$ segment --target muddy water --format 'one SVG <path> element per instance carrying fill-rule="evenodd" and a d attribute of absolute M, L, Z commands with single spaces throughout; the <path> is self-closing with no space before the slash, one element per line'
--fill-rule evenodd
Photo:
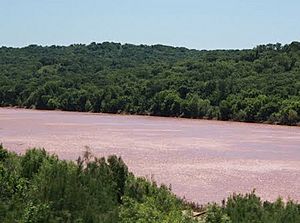
<path fill-rule="evenodd" d="M 190 200 L 202 203 L 214 201 L 219 201 L 233 192 L 248 192 L 255 188 L 258 194 L 265 199 L 274 200 L 277 196 L 288 197 L 300 201 L 300 127 L 292 127 L 200 120 L 135 116 L 130 116 L 51 111 L 41 111 L 0 108 L 0 140 L 6 148 L 18 152 L 23 152 L 30 147 L 43 147 L 50 152 L 56 153 L 63 159 L 76 159 L 85 150 L 85 146 L 90 147 L 93 153 L 100 156 L 115 154 L 121 155 L 131 170 L 137 175 L 152 177 L 160 183 L 171 184 L 173 192 Z"/>

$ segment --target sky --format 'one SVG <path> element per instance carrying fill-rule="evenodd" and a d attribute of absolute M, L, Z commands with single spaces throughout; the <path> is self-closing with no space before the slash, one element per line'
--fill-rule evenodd
<path fill-rule="evenodd" d="M 160 44 L 197 49 L 235 49 L 252 48 L 259 44 L 263 44 L 280 42 L 284 44 L 300 40 L 300 0 L 294 0 L 158 0 L 33 0 L 0 0 L 0 46 L 22 47 L 30 44 L 47 45 L 68 45 L 76 43 L 88 44 L 92 42 L 101 42 L 108 41 L 137 44 Z"/>

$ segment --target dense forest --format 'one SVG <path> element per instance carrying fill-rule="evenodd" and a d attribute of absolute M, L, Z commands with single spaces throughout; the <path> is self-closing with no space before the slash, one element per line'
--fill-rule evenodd
<path fill-rule="evenodd" d="M 56 155 L 50 155 L 43 149 L 30 149 L 23 155 L 19 155 L 9 152 L 0 145 L 0 222 L 5 223 L 103 223 L 201 223 L 241 223 L 245 222 L 266 223 L 300 223 L 300 205 L 292 201 L 285 203 L 280 199 L 274 202 L 262 201 L 254 192 L 244 195 L 233 195 L 221 204 L 209 204 L 201 207 L 178 198 L 165 186 L 160 186 L 143 178 L 138 178 L 128 171 L 127 167 L 120 157 L 111 156 L 106 159 L 94 157 L 88 151 L 75 162 L 60 160 Z M 196 218 L 193 211 L 201 209 L 202 216 Z"/>
<path fill-rule="evenodd" d="M 244 121 L 249 122 L 264 122 L 291 125 L 295 125 L 300 122 L 300 42 L 293 42 L 287 45 L 275 44 L 260 45 L 252 49 L 240 50 L 193 50 L 157 45 L 150 46 L 112 43 L 105 43 L 77 44 L 66 46 L 51 46 L 45 47 L 34 45 L 22 48 L 0 47 L 0 106 L 16 106 L 40 109 L 58 109 L 70 111 L 83 111 L 117 113 L 144 114 L 152 115 Z"/>

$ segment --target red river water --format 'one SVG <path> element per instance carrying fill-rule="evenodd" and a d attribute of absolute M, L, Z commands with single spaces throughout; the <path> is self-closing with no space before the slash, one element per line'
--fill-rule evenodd
<path fill-rule="evenodd" d="M 57 153 L 60 158 L 74 160 L 84 152 L 86 146 L 90 148 L 94 155 L 101 156 L 116 154 L 121 156 L 135 175 L 155 178 L 156 182 L 172 186 L 173 192 L 180 196 L 199 203 L 218 202 L 234 192 L 251 192 L 255 187 L 257 194 L 264 199 L 273 200 L 280 196 L 285 199 L 289 198 L 300 201 L 300 127 L 295 127 L 202 120 L 140 116 L 99 114 L 71 112 L 26 110 L 22 109 L 0 108 L 0 140 L 7 149 L 20 153 L 31 147 L 42 147 L 51 153 Z"/>

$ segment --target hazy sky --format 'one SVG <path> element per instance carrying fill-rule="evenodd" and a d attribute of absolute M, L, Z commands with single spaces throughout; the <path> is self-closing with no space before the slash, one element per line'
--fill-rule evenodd
<path fill-rule="evenodd" d="M 233 48 L 252 48 L 258 44 L 279 42 L 288 43 L 294 40 L 300 40 L 300 0 L 192 0 L 94 0 L 0 0 L 0 45 L 11 46 L 23 46 L 31 44 L 50 45 L 68 45 L 74 43 L 84 43 L 110 41 L 139 44 L 162 44 L 200 49 Z"/>

